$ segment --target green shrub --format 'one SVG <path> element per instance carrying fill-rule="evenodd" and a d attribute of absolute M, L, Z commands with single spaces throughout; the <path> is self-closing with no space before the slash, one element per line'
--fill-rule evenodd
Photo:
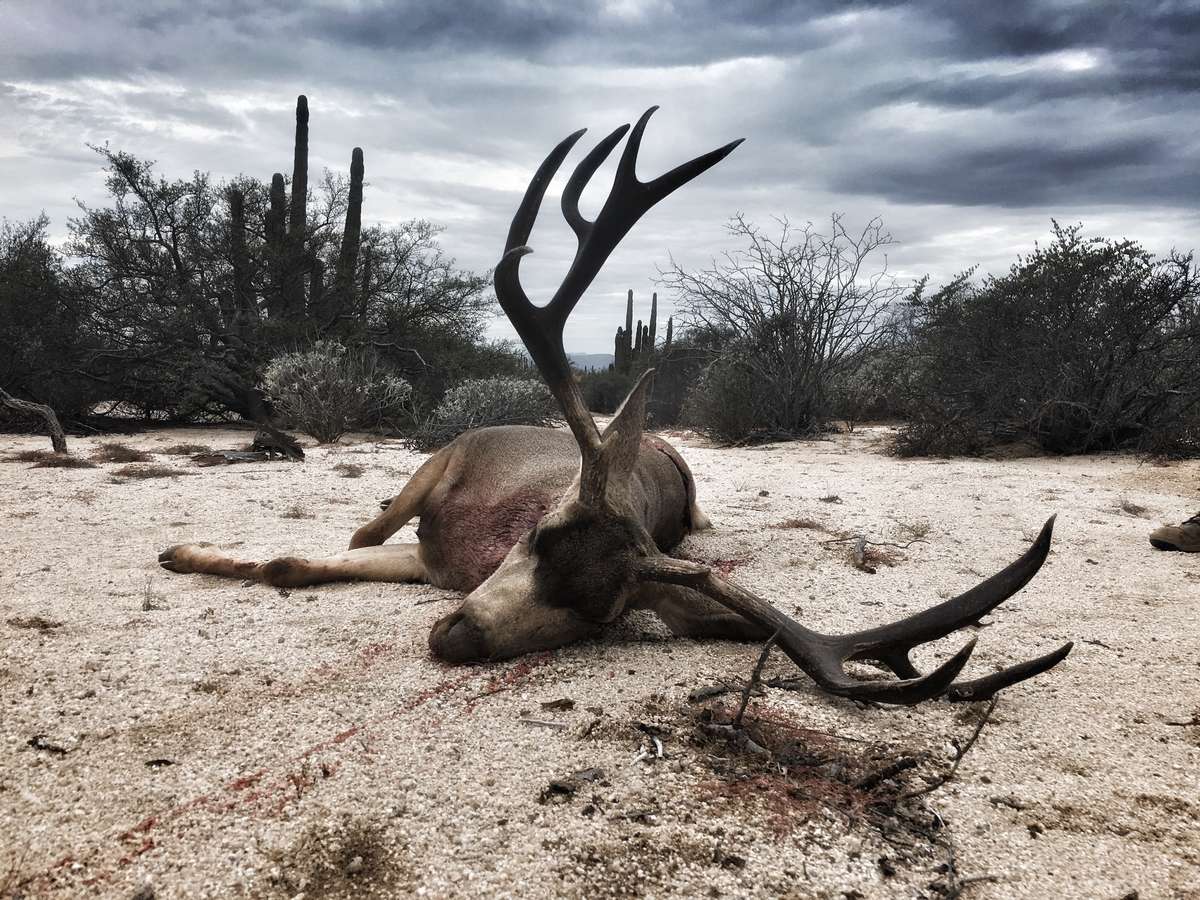
<path fill-rule="evenodd" d="M 371 428 L 403 415 L 413 390 L 406 380 L 383 370 L 372 352 L 349 350 L 336 341 L 319 341 L 307 349 L 282 355 L 271 362 L 264 375 L 264 387 L 279 412 L 288 419 L 292 427 L 310 435 L 322 443 L 333 443 L 347 431 L 356 428 Z"/>
<path fill-rule="evenodd" d="M 743 354 L 727 353 L 710 363 L 688 392 L 682 413 L 684 422 L 701 433 L 715 440 L 727 443 L 752 442 L 758 440 L 769 440 L 780 433 L 769 402 L 763 396 L 753 368 Z"/>
<path fill-rule="evenodd" d="M 1172 456 L 1200 454 L 1197 424 L 1200 410 L 1200 279 L 1190 257 L 1175 253 L 1158 259 L 1133 242 L 1083 238 L 1080 227 L 1054 224 L 1054 241 L 1017 262 L 1006 275 L 974 284 L 965 275 L 922 302 L 909 354 L 915 368 L 910 421 L 897 438 L 896 451 L 903 455 L 951 455 L 975 453 L 1003 443 L 1027 442 L 1047 452 L 1065 454 L 1127 449 Z"/>
<path fill-rule="evenodd" d="M 407 439 L 407 443 L 415 449 L 426 451 L 441 447 L 465 431 L 476 428 L 501 425 L 549 425 L 562 417 L 559 409 L 548 389 L 541 381 L 508 377 L 467 380 L 448 390 L 431 415 L 423 421 Z"/>
<path fill-rule="evenodd" d="M 610 369 L 582 372 L 578 377 L 585 404 L 590 411 L 606 415 L 614 413 L 635 383 L 637 378 L 632 374 Z"/>

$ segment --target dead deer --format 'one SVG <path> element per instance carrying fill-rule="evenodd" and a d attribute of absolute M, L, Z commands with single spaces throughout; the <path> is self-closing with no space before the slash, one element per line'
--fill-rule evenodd
<path fill-rule="evenodd" d="M 652 108 L 634 125 L 617 128 L 584 157 L 563 189 L 561 211 L 579 241 L 574 260 L 551 300 L 540 308 L 529 301 L 519 281 L 519 265 L 547 187 L 584 130 L 563 139 L 537 170 L 513 219 L 494 278 L 497 297 L 563 411 L 569 430 L 499 426 L 465 433 L 427 460 L 383 512 L 355 533 L 347 551 L 322 559 L 279 558 L 263 564 L 237 561 L 206 545 L 177 545 L 159 555 L 166 569 L 254 579 L 282 587 L 341 580 L 420 581 L 468 593 L 458 609 L 435 623 L 428 641 L 435 656 L 454 663 L 494 660 L 557 647 L 588 636 L 634 607 L 654 610 L 678 636 L 748 640 L 776 635 L 777 645 L 824 690 L 844 697 L 907 705 L 940 696 L 960 700 L 986 698 L 1002 688 L 1050 669 L 1070 653 L 1070 643 L 1048 654 L 974 680 L 954 682 L 973 651 L 974 639 L 928 675 L 919 674 L 908 658 L 911 649 L 972 624 L 1024 586 L 1038 572 L 1050 549 L 1053 517 L 1020 559 L 964 594 L 894 623 L 836 636 L 805 628 L 764 600 L 702 564 L 668 555 L 687 533 L 709 525 L 696 503 L 694 480 L 685 462 L 671 446 L 642 432 L 652 371 L 641 378 L 602 433 L 586 408 L 563 349 L 563 328 L 570 314 L 620 240 L 649 208 L 726 157 L 742 141 L 735 141 L 644 183 L 635 176 L 636 158 Z M 612 189 L 594 221 L 586 220 L 577 206 L 585 185 L 628 132 Z M 894 681 L 863 681 L 845 672 L 845 662 L 876 660 L 898 676 Z M 385 541 L 413 517 L 420 516 L 417 544 L 385 545 Z"/>

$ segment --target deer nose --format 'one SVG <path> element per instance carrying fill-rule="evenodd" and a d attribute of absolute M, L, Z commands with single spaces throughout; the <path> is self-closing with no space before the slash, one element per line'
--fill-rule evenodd
<path fill-rule="evenodd" d="M 443 617 L 435 623 L 429 636 L 429 646 L 434 655 L 447 662 L 457 664 L 481 661 L 488 657 L 483 635 L 479 628 L 460 610 Z"/>

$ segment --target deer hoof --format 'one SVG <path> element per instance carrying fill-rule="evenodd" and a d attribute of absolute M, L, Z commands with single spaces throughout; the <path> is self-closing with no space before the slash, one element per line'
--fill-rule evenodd
<path fill-rule="evenodd" d="M 181 574 L 191 573 L 193 570 L 187 560 L 185 551 L 192 545 L 181 544 L 172 546 L 161 552 L 158 557 L 158 561 L 163 568 L 169 571 Z"/>

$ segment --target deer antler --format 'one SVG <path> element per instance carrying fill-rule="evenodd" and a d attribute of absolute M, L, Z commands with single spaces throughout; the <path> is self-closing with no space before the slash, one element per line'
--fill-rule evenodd
<path fill-rule="evenodd" d="M 629 130 L 627 123 L 610 133 L 579 163 L 564 189 L 561 202 L 562 213 L 578 239 L 577 251 L 569 270 L 548 304 L 538 308 L 527 297 L 519 281 L 520 258 L 533 251 L 526 245 L 547 187 L 565 158 L 587 129 L 579 130 L 558 144 L 537 170 L 512 221 L 503 255 L 494 272 L 494 285 L 500 303 L 562 408 L 582 453 L 580 500 L 593 505 L 603 502 L 609 467 L 603 464 L 603 440 L 574 382 L 563 346 L 563 329 L 568 317 L 620 240 L 652 206 L 726 157 L 742 140 L 737 140 L 686 163 L 649 182 L 639 181 L 634 170 L 645 126 L 657 107 L 650 107 L 634 125 L 619 162 L 611 191 L 594 221 L 587 220 L 579 211 L 578 200 L 591 177 Z"/>
<path fill-rule="evenodd" d="M 562 192 L 562 213 L 579 240 L 575 257 L 558 290 L 544 307 L 532 305 L 519 282 L 519 262 L 531 249 L 526 245 L 547 187 L 584 129 L 562 140 L 537 170 L 512 221 L 504 253 L 493 275 L 498 299 L 561 407 L 582 452 L 579 500 L 593 507 L 605 505 L 610 471 L 620 468 L 621 448 L 631 443 L 627 438 L 640 432 L 650 372 L 644 374 L 603 436 L 598 432 L 572 376 L 563 347 L 563 329 L 570 314 L 620 240 L 653 205 L 727 156 L 741 141 L 735 141 L 680 166 L 649 182 L 640 182 L 635 175 L 636 158 L 646 124 L 657 107 L 650 108 L 633 128 L 617 168 L 613 186 L 595 221 L 585 219 L 577 206 L 586 184 L 630 128 L 625 124 L 608 135 L 581 161 Z M 847 697 L 910 705 L 940 695 L 962 700 L 986 698 L 1002 688 L 1050 669 L 1072 650 L 1070 642 L 1054 652 L 973 681 L 953 682 L 974 649 L 973 640 L 931 673 L 923 676 L 910 663 L 908 652 L 917 645 L 940 638 L 974 622 L 1023 587 L 1039 569 L 1048 554 L 1054 518 L 1050 519 L 1033 545 L 1013 564 L 963 595 L 891 624 L 844 635 L 827 635 L 808 629 L 730 580 L 719 577 L 703 564 L 660 555 L 648 533 L 637 540 L 640 554 L 632 574 L 636 579 L 681 585 L 702 592 L 770 633 L 778 631 L 778 645 L 824 690 Z M 859 681 L 845 673 L 845 661 L 878 659 L 901 679 L 893 682 Z"/>
<path fill-rule="evenodd" d="M 804 627 L 768 603 L 728 579 L 718 577 L 704 564 L 658 555 L 645 557 L 635 573 L 638 580 L 671 583 L 696 589 L 770 632 L 778 631 L 777 645 L 825 691 L 851 698 L 897 704 L 913 704 L 942 695 L 952 700 L 984 700 L 999 690 L 1052 668 L 1067 656 L 1074 645 L 1070 642 L 1050 653 L 975 680 L 954 682 L 975 647 L 974 639 L 934 671 L 923 676 L 911 665 L 908 654 L 914 646 L 941 638 L 974 622 L 1021 589 L 1037 573 L 1049 551 L 1054 520 L 1051 516 L 1030 548 L 1015 562 L 967 592 L 924 611 L 883 626 L 842 635 L 827 635 Z M 875 682 L 853 679 L 842 667 L 846 661 L 867 659 L 882 662 L 902 680 L 891 682 Z"/>

